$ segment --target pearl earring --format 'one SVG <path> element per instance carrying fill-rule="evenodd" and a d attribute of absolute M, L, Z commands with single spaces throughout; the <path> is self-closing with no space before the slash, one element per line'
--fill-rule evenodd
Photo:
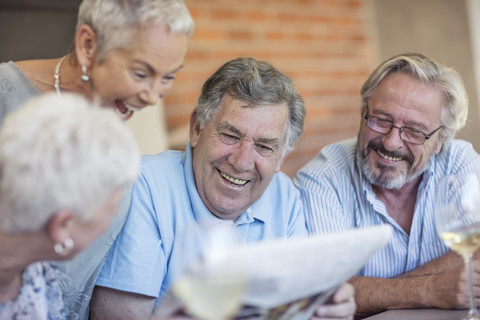
<path fill-rule="evenodd" d="M 74 243 L 72 239 L 70 238 L 66 238 L 68 239 L 65 239 L 64 243 L 55 243 L 54 247 L 54 251 L 58 254 L 62 256 L 63 256 L 67 255 L 71 253 L 74 247 Z"/>
<path fill-rule="evenodd" d="M 87 83 L 90 79 L 90 77 L 86 74 L 87 70 L 86 66 L 84 65 L 82 65 L 81 70 L 82 68 L 82 73 L 83 73 L 81 77 L 82 82 Z"/>

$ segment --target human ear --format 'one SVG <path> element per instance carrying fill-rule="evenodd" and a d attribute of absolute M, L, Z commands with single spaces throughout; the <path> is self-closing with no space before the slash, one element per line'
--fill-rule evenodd
<path fill-rule="evenodd" d="M 190 142 L 192 147 L 196 146 L 198 142 L 201 130 L 200 126 L 200 122 L 198 119 L 197 112 L 194 110 L 191 115 L 190 120 L 190 128 L 189 132 L 190 136 Z"/>
<path fill-rule="evenodd" d="M 77 59 L 80 65 L 88 68 L 92 66 L 96 56 L 97 38 L 95 33 L 93 29 L 88 25 L 84 24 L 77 30 L 75 37 L 75 51 Z"/>

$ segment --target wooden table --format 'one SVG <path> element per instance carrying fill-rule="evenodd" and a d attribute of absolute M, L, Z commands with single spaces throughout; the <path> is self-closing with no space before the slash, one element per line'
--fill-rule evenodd
<path fill-rule="evenodd" d="M 406 309 L 404 310 L 393 310 L 387 311 L 367 318 L 365 319 L 372 320 L 462 320 L 467 314 L 469 310 L 452 310 L 430 309 Z"/>

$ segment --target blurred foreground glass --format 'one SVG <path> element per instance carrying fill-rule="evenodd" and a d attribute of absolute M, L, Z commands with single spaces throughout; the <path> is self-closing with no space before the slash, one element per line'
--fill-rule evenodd
<path fill-rule="evenodd" d="M 447 246 L 463 256 L 465 263 L 469 288 L 469 293 L 470 309 L 467 315 L 464 319 L 472 319 L 479 320 L 480 317 L 476 307 L 473 284 L 472 256 L 475 251 L 480 248 L 480 175 L 474 174 L 466 174 L 464 175 L 453 175 L 440 178 L 437 184 L 435 199 L 435 217 L 438 234 Z"/>
<path fill-rule="evenodd" d="M 188 236 L 195 241 L 195 245 L 199 247 L 199 259 L 194 260 L 175 282 L 173 292 L 181 301 L 188 313 L 201 320 L 227 320 L 233 318 L 242 305 L 243 297 L 247 287 L 244 275 L 244 267 L 240 264 L 233 264 L 226 260 L 224 253 L 235 246 L 241 245 L 232 225 L 219 224 L 207 227 L 196 225 L 189 229 Z"/>

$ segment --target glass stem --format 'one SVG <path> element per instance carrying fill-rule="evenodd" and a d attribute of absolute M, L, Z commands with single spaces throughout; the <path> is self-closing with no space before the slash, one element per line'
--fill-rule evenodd
<path fill-rule="evenodd" d="M 463 257 L 465 258 L 465 262 L 466 270 L 468 278 L 469 294 L 470 309 L 468 315 L 466 319 L 480 319 L 480 316 L 477 310 L 473 283 L 473 274 L 472 259 L 471 255 L 470 255 Z"/>

